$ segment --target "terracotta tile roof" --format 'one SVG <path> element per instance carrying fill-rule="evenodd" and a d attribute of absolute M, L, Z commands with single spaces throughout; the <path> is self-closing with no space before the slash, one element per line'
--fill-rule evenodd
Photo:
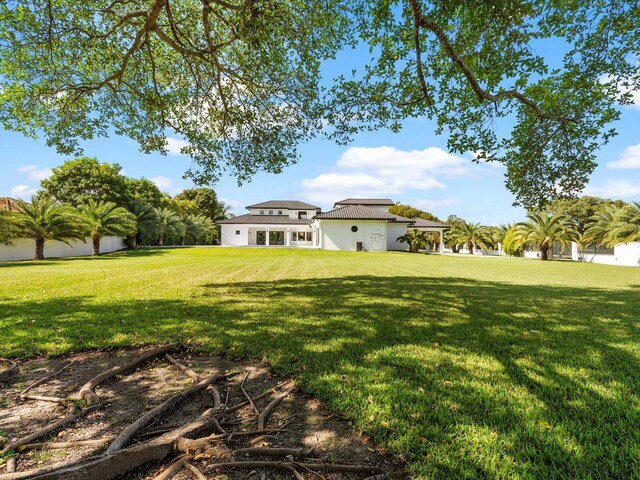
<path fill-rule="evenodd" d="M 449 228 L 449 225 L 436 222 L 420 218 L 415 218 L 414 221 L 413 228 Z"/>
<path fill-rule="evenodd" d="M 17 211 L 16 200 L 12 198 L 8 197 L 0 197 L 0 210 L 2 210 Z"/>
<path fill-rule="evenodd" d="M 271 200 L 269 201 L 247 206 L 246 208 L 254 209 L 258 208 L 265 209 L 278 209 L 301 210 L 315 210 L 319 211 L 321 208 L 304 202 L 291 200 Z"/>
<path fill-rule="evenodd" d="M 245 224 L 268 225 L 309 225 L 312 221 L 308 219 L 293 219 L 286 215 L 262 215 L 247 214 L 215 222 L 218 224 Z"/>
<path fill-rule="evenodd" d="M 384 206 L 391 206 L 396 204 L 390 199 L 378 199 L 356 198 L 348 198 L 341 201 L 334 203 L 334 207 L 341 205 L 361 205 L 365 206 L 369 205 Z"/>
<path fill-rule="evenodd" d="M 392 222 L 411 222 L 411 220 L 397 215 L 360 205 L 348 205 L 346 206 L 340 207 L 328 212 L 319 214 L 314 217 L 316 219 L 354 220 L 384 220 Z"/>

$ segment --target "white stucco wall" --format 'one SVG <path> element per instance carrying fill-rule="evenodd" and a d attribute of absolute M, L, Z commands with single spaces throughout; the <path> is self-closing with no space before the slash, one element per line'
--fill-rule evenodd
<path fill-rule="evenodd" d="M 245 224 L 221 224 L 221 245 L 226 246 L 244 246 L 248 245 L 248 230 L 249 226 Z M 236 234 L 236 231 L 240 231 L 240 235 Z"/>
<path fill-rule="evenodd" d="M 407 230 L 407 223 L 388 223 L 387 226 L 387 250 L 397 250 L 404 251 L 408 250 L 408 244 L 397 241 L 397 238 L 406 234 Z"/>
<path fill-rule="evenodd" d="M 640 242 L 634 242 L 626 244 L 619 244 L 614 247 L 614 254 L 598 254 L 584 253 L 580 252 L 576 243 L 572 241 L 572 259 L 576 261 L 613 265 L 626 266 L 640 266 Z"/>
<path fill-rule="evenodd" d="M 53 258 L 91 255 L 92 249 L 92 242 L 87 238 L 87 242 L 77 241 L 70 242 L 71 246 L 59 241 L 45 242 L 44 253 L 45 258 Z M 8 261 L 29 260 L 34 257 L 35 249 L 35 241 L 28 239 L 15 239 L 12 246 L 0 245 L 0 261 Z M 124 244 L 123 240 L 117 237 L 106 237 L 101 240 L 100 253 L 110 253 L 124 248 Z"/>
<path fill-rule="evenodd" d="M 320 245 L 321 249 L 332 250 L 356 251 L 356 242 L 362 242 L 364 251 L 386 251 L 387 247 L 387 221 L 365 220 L 320 220 L 321 237 Z M 380 240 L 377 242 L 371 238 L 372 234 L 380 235 Z M 352 232 L 351 227 L 355 225 L 359 228 L 357 232 Z"/>

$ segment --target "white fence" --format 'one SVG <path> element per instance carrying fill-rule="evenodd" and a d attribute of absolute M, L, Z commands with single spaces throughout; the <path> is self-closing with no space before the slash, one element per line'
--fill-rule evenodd
<path fill-rule="evenodd" d="M 85 243 L 79 240 L 70 242 L 71 246 L 59 241 L 45 242 L 44 253 L 45 258 L 67 257 L 78 256 L 86 256 L 91 255 L 92 249 L 92 243 L 89 237 Z M 0 262 L 5 261 L 9 261 L 28 260 L 33 258 L 35 253 L 35 241 L 28 239 L 16 239 L 11 246 L 0 245 Z M 107 253 L 116 251 L 125 247 L 122 239 L 117 237 L 104 237 L 101 241 L 100 249 L 101 253 Z"/>
<path fill-rule="evenodd" d="M 613 254 L 586 253 L 581 251 L 576 243 L 572 242 L 572 259 L 577 261 L 606 264 L 610 265 L 633 266 L 637 267 L 640 266 L 640 242 L 634 242 L 626 244 L 621 244 L 615 245 Z"/>

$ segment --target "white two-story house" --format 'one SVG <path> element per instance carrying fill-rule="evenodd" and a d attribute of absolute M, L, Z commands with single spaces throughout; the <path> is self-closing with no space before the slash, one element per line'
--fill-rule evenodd
<path fill-rule="evenodd" d="M 376 199 L 348 198 L 334 204 L 334 209 L 321 214 L 320 208 L 300 201 L 275 200 L 248 206 L 250 213 L 218 222 L 221 227 L 221 244 L 228 246 L 283 246 L 317 248 L 329 250 L 366 251 L 407 250 L 407 244 L 398 242 L 397 238 L 402 236 L 419 221 L 390 213 L 388 208 L 395 203 L 389 199 Z M 427 229 L 442 232 L 446 225 L 432 224 Z"/>

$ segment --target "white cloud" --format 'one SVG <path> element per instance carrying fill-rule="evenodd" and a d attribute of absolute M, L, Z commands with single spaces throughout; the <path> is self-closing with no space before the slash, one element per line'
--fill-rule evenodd
<path fill-rule="evenodd" d="M 448 178 L 463 176 L 471 176 L 475 174 L 469 160 L 452 155 L 439 148 L 432 147 L 421 150 L 406 151 L 386 146 L 379 147 L 351 147 L 337 160 L 335 171 L 302 180 L 301 184 L 303 197 L 310 201 L 328 205 L 340 199 L 348 197 L 379 197 L 399 195 L 411 190 L 423 191 L 448 188 L 436 175 Z"/>
<path fill-rule="evenodd" d="M 168 154 L 173 155 L 182 155 L 181 150 L 184 147 L 188 145 L 188 142 L 178 138 L 172 137 L 167 137 L 166 142 L 166 149 Z"/>
<path fill-rule="evenodd" d="M 600 83 L 605 84 L 610 84 L 608 83 L 616 84 L 616 86 L 621 93 L 630 93 L 632 98 L 633 103 L 631 105 L 627 105 L 627 107 L 638 110 L 640 110 L 640 90 L 624 85 L 625 79 L 622 77 L 618 77 L 610 75 L 604 75 L 599 79 Z"/>
<path fill-rule="evenodd" d="M 174 182 L 174 181 L 167 177 L 161 176 L 149 178 L 162 192 L 166 192 L 172 195 L 174 195 L 181 192 L 181 190 Z"/>
<path fill-rule="evenodd" d="M 429 211 L 436 210 L 460 204 L 460 200 L 452 198 L 445 198 L 441 199 L 419 199 L 408 203 L 414 207 L 422 210 Z"/>
<path fill-rule="evenodd" d="M 589 186 L 584 189 L 583 195 L 596 196 L 615 199 L 634 197 L 640 198 L 640 183 L 636 183 L 624 180 L 607 180 L 604 185 L 596 186 Z"/>
<path fill-rule="evenodd" d="M 29 200 L 31 196 L 37 192 L 37 188 L 26 185 L 16 185 L 11 189 L 10 194 L 11 196 Z"/>
<path fill-rule="evenodd" d="M 382 146 L 373 148 L 361 147 L 353 147 L 348 149 L 337 162 L 338 167 L 346 169 L 365 169 L 382 170 L 398 175 L 398 170 L 407 171 L 411 174 L 416 173 L 423 174 L 427 173 L 459 176 L 470 174 L 467 160 L 450 154 L 439 148 L 432 147 L 422 150 L 402 151 L 394 147 Z"/>
<path fill-rule="evenodd" d="M 606 167 L 613 169 L 640 169 L 640 143 L 628 147 L 619 155 L 619 159 L 608 163 Z"/>
<path fill-rule="evenodd" d="M 40 168 L 35 165 L 25 165 L 17 168 L 17 172 L 21 173 L 26 175 L 29 180 L 40 181 L 45 179 L 52 175 L 52 170 L 49 168 Z"/>

